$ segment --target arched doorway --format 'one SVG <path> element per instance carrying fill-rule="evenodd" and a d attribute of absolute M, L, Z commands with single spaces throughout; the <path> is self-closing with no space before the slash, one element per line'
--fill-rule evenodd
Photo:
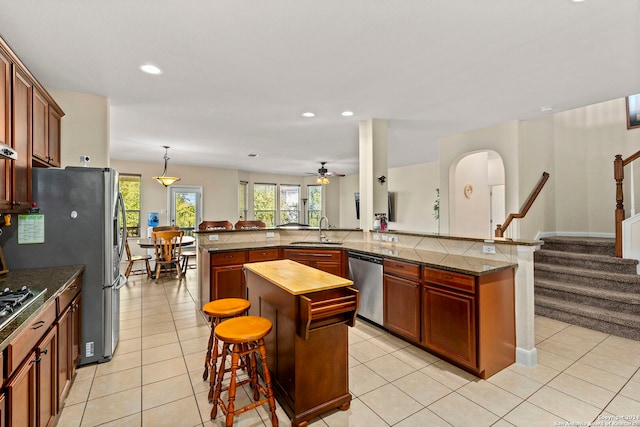
<path fill-rule="evenodd" d="M 451 213 L 450 233 L 454 235 L 487 238 L 493 237 L 496 224 L 502 223 L 505 218 L 505 175 L 504 164 L 501 157 L 497 152 L 490 150 L 462 154 L 450 167 L 449 202 Z"/>

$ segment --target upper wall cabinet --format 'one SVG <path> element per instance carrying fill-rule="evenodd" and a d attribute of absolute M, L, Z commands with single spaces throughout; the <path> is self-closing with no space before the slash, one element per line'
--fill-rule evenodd
<path fill-rule="evenodd" d="M 33 95 L 33 143 L 32 141 L 34 166 L 50 166 L 59 167 L 61 163 L 60 160 L 60 120 L 62 115 L 61 111 L 49 103 L 45 96 L 36 88 L 34 88 Z"/>
<path fill-rule="evenodd" d="M 0 37 L 0 141 L 14 149 L 17 153 L 18 160 L 0 160 L 0 174 L 3 178 L 3 184 L 0 188 L 0 212 L 14 212 L 28 210 L 31 206 L 31 185 L 32 167 L 60 167 L 60 121 L 64 113 L 55 101 L 29 71 L 4 41 Z"/>

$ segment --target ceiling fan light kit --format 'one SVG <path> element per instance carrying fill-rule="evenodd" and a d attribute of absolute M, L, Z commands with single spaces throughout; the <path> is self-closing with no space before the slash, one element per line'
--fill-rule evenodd
<path fill-rule="evenodd" d="M 153 179 L 160 183 L 165 187 L 169 186 L 182 179 L 178 177 L 168 176 L 166 175 L 169 157 L 168 156 L 168 150 L 169 146 L 162 146 L 165 148 L 164 163 L 164 169 L 162 175 L 153 177 Z"/>
<path fill-rule="evenodd" d="M 327 162 L 320 162 L 321 166 L 316 172 L 307 174 L 317 175 L 316 184 L 329 184 L 330 182 L 328 178 L 330 176 L 335 176 L 342 177 L 346 175 L 340 174 L 335 172 L 329 171 L 325 166 Z"/>

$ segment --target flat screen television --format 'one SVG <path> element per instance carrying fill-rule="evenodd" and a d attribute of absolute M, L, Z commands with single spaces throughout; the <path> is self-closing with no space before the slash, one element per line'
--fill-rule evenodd
<path fill-rule="evenodd" d="M 396 214 L 395 210 L 396 204 L 396 193 L 392 192 L 388 192 L 388 222 L 394 222 Z M 360 192 L 354 193 L 356 217 L 359 221 L 360 217 Z"/>

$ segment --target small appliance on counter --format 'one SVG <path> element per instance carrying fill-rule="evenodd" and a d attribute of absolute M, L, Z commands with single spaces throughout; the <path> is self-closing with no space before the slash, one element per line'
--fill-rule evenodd
<path fill-rule="evenodd" d="M 32 185 L 32 197 L 37 204 L 38 212 L 16 215 L 15 224 L 3 230 L 0 240 L 8 269 L 12 270 L 71 265 L 85 265 L 82 292 L 82 350 L 81 365 L 111 360 L 119 339 L 120 288 L 126 284 L 126 279 L 118 267 L 124 251 L 126 215 L 122 198 L 119 192 L 118 171 L 106 168 L 68 167 L 64 169 L 52 168 L 33 168 Z"/>

